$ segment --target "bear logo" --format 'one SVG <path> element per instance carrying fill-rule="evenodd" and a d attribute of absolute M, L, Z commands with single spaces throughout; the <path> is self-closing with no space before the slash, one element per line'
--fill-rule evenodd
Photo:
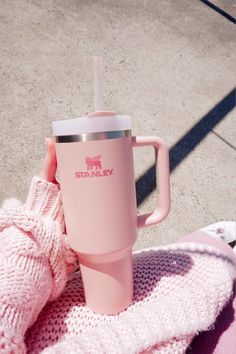
<path fill-rule="evenodd" d="M 92 170 L 94 168 L 97 170 L 102 168 L 101 161 L 100 162 L 101 156 L 102 155 L 96 155 L 98 156 L 90 157 L 87 156 L 85 159 L 87 166 L 87 170 Z"/>

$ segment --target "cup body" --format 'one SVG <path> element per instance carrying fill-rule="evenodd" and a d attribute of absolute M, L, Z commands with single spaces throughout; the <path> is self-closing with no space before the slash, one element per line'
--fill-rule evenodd
<path fill-rule="evenodd" d="M 111 134 L 96 134 L 88 139 L 67 135 L 66 140 L 61 137 L 56 137 L 56 152 L 67 234 L 71 248 L 77 252 L 81 263 L 81 272 L 84 285 L 86 304 L 96 312 L 111 314 L 119 312 L 131 304 L 133 293 L 132 258 L 131 249 L 136 240 L 138 228 L 137 223 L 137 213 L 132 143 L 131 131 L 124 131 Z M 98 288 L 100 294 L 98 299 Z"/>
<path fill-rule="evenodd" d="M 104 254 L 116 252 L 133 245 L 137 236 L 137 213 L 132 144 L 130 135 L 125 137 L 97 140 L 82 142 L 56 142 L 56 152 L 67 233 L 70 245 L 76 252 L 84 254 Z"/>

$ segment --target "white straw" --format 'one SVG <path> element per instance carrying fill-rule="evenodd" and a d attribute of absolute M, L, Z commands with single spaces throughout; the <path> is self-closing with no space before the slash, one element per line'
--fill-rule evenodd
<path fill-rule="evenodd" d="M 94 105 L 95 111 L 102 111 L 103 109 L 103 93 L 102 74 L 102 57 L 98 56 L 94 56 Z"/>

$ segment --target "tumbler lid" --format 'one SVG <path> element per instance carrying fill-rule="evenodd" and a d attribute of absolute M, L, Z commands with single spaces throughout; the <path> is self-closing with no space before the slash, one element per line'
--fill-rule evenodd
<path fill-rule="evenodd" d="M 131 120 L 129 116 L 119 115 L 112 111 L 105 111 L 103 108 L 103 96 L 102 73 L 102 58 L 95 56 L 94 59 L 94 105 L 95 111 L 91 113 L 84 117 L 79 118 L 53 121 L 52 126 L 54 136 L 64 136 L 68 135 L 81 134 L 103 132 L 116 131 L 131 130 Z"/>
<path fill-rule="evenodd" d="M 92 133 L 113 131 L 117 131 L 130 130 L 131 128 L 131 120 L 129 116 L 115 115 L 106 116 L 108 115 L 103 115 L 101 116 L 96 116 L 96 118 L 89 118 L 88 116 L 79 118 L 54 121 L 52 122 L 53 136 L 61 136 L 77 134 Z"/>

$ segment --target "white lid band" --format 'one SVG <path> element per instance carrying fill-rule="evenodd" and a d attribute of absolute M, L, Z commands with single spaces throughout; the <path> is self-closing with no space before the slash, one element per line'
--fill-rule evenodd
<path fill-rule="evenodd" d="M 53 121 L 52 126 L 54 136 L 60 136 L 77 134 L 92 133 L 112 131 L 116 131 L 131 130 L 131 120 L 129 116 L 108 116 L 104 117 L 100 117 L 92 118 L 84 117 L 72 119 Z"/>

